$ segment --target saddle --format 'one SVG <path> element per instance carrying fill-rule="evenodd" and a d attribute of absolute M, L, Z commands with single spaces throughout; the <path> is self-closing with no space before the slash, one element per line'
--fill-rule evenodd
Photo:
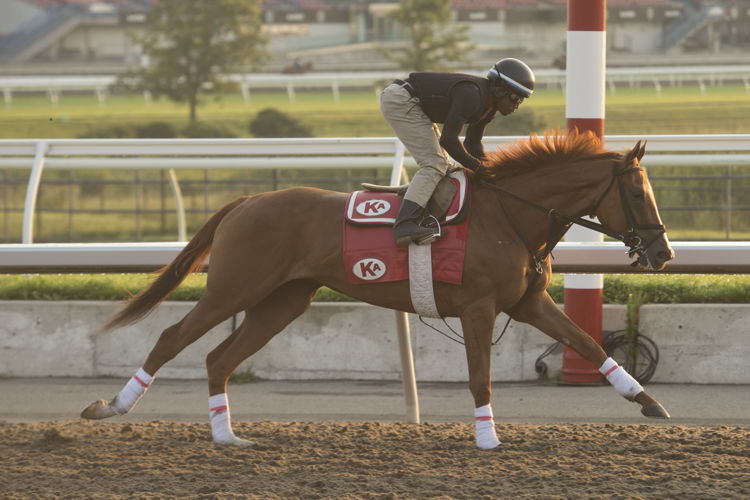
<path fill-rule="evenodd" d="M 456 168 L 450 170 L 447 175 L 443 177 L 436 187 L 426 207 L 428 214 L 435 220 L 439 222 L 444 222 L 461 182 L 457 183 L 452 175 L 459 172 L 465 179 L 465 173 L 462 168 Z M 408 188 L 409 184 L 405 184 L 400 186 L 385 186 L 366 183 L 362 183 L 361 185 L 367 193 L 389 193 L 394 194 L 402 200 Z M 460 222 L 460 218 L 459 220 L 454 222 Z"/>
<path fill-rule="evenodd" d="M 385 186 L 363 183 L 364 191 L 356 191 L 351 194 L 347 203 L 346 214 L 346 221 L 350 224 L 372 226 L 370 225 L 391 226 L 395 221 L 399 206 L 409 185 L 395 186 Z M 465 219 L 468 206 L 468 179 L 463 169 L 454 169 L 440 181 L 428 203 L 427 210 L 431 217 L 426 217 L 441 226 L 460 223 Z"/>
<path fill-rule="evenodd" d="M 397 247 L 391 231 L 406 187 L 402 186 L 391 187 L 367 185 L 362 186 L 373 190 L 352 192 L 345 206 L 343 229 L 343 250 L 344 264 L 349 282 L 353 284 L 396 281 L 409 279 L 409 252 L 412 247 L 418 247 L 426 252 L 430 252 L 433 270 L 432 277 L 435 281 L 458 284 L 462 281 L 463 262 L 468 229 L 469 180 L 462 168 L 443 179 L 438 201 L 431 202 L 430 210 L 443 229 L 443 236 L 431 244 L 423 246 Z"/>

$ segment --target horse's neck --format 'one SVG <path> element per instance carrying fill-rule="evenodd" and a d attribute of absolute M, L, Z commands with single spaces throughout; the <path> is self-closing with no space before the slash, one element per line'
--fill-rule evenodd
<path fill-rule="evenodd" d="M 505 183 L 500 180 L 500 186 L 527 200 L 571 217 L 580 217 L 589 214 L 599 196 L 605 191 L 611 170 L 601 161 L 590 161 L 545 167 L 532 170 L 525 174 L 510 179 Z M 524 238 L 536 249 L 542 246 L 550 236 L 549 212 L 518 202 L 507 204 L 511 212 L 510 216 L 522 221 L 518 226 L 525 233 Z"/>

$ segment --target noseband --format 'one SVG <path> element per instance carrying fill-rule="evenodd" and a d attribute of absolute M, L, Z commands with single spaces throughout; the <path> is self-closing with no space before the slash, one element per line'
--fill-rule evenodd
<path fill-rule="evenodd" d="M 540 274 L 543 272 L 543 263 L 571 225 L 575 224 L 604 234 L 622 242 L 629 248 L 628 257 L 643 256 L 651 245 L 666 232 L 663 224 L 638 224 L 627 196 L 626 188 L 622 180 L 623 175 L 637 171 L 643 171 L 641 167 L 632 167 L 618 170 L 618 163 L 614 163 L 612 177 L 607 187 L 594 206 L 590 213 L 595 213 L 616 182 L 619 191 L 622 209 L 626 219 L 628 229 L 624 235 L 611 230 L 600 223 L 585 219 L 581 217 L 572 217 L 529 200 L 486 181 L 479 181 L 485 186 L 495 191 L 505 214 L 519 238 L 524 244 L 532 257 L 536 271 Z M 507 209 L 501 195 L 509 196 L 547 214 L 552 220 L 549 235 L 542 251 L 538 252 L 534 251 L 521 233 L 514 218 Z M 644 243 L 643 238 L 638 234 L 638 230 L 654 230 L 658 231 L 655 235 Z M 636 266 L 639 260 L 635 260 L 630 266 Z"/>

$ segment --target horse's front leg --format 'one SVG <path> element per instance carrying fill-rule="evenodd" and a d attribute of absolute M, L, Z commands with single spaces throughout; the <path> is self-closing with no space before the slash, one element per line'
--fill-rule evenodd
<path fill-rule="evenodd" d="M 490 359 L 492 334 L 496 316 L 494 305 L 491 301 L 483 301 L 470 306 L 460 317 L 463 331 L 469 372 L 469 384 L 475 403 L 475 433 L 477 446 L 482 449 L 492 449 L 501 444 L 496 435 L 491 405 L 491 380 Z"/>
<path fill-rule="evenodd" d="M 619 366 L 613 359 L 608 357 L 602 348 L 584 331 L 565 315 L 555 303 L 546 291 L 531 295 L 508 312 L 513 319 L 527 323 L 533 326 L 576 351 L 585 359 L 594 364 L 618 393 L 630 401 L 634 401 L 640 404 L 642 414 L 648 417 L 661 418 L 670 418 L 669 414 L 660 403 L 643 390 L 642 386 L 623 368 Z"/>

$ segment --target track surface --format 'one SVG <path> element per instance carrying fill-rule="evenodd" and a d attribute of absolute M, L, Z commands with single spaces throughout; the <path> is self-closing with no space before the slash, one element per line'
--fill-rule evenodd
<path fill-rule="evenodd" d="M 503 446 L 483 453 L 473 446 L 471 424 L 447 423 L 414 425 L 397 423 L 360 422 L 356 423 L 243 422 L 236 426 L 237 434 L 256 441 L 255 449 L 221 449 L 210 444 L 207 424 L 164 422 L 90 422 L 70 420 L 53 422 L 0 424 L 0 489 L 8 499 L 69 498 L 333 498 L 340 499 L 463 498 L 670 498 L 693 499 L 750 497 L 750 430 L 747 426 L 623 425 L 615 424 L 497 425 Z"/>
<path fill-rule="evenodd" d="M 497 450 L 482 453 L 473 446 L 472 401 L 466 384 L 419 384 L 422 425 L 403 424 L 403 394 L 400 382 L 263 382 L 230 386 L 230 398 L 237 435 L 256 442 L 255 449 L 216 449 L 209 440 L 205 381 L 157 380 L 137 409 L 127 416 L 96 422 L 77 420 L 78 411 L 95 399 L 112 397 L 124 383 L 125 379 L 0 379 L 0 497 L 14 499 L 63 498 L 125 499 L 130 498 L 328 498 L 333 499 L 480 498 L 607 499 L 613 498 L 750 499 L 750 400 L 747 386 L 652 385 L 647 389 L 673 413 L 673 420 L 656 422 L 640 416 L 637 406 L 622 400 L 610 387 L 574 387 L 533 384 L 495 384 L 493 395 L 498 434 L 504 444 Z"/>

